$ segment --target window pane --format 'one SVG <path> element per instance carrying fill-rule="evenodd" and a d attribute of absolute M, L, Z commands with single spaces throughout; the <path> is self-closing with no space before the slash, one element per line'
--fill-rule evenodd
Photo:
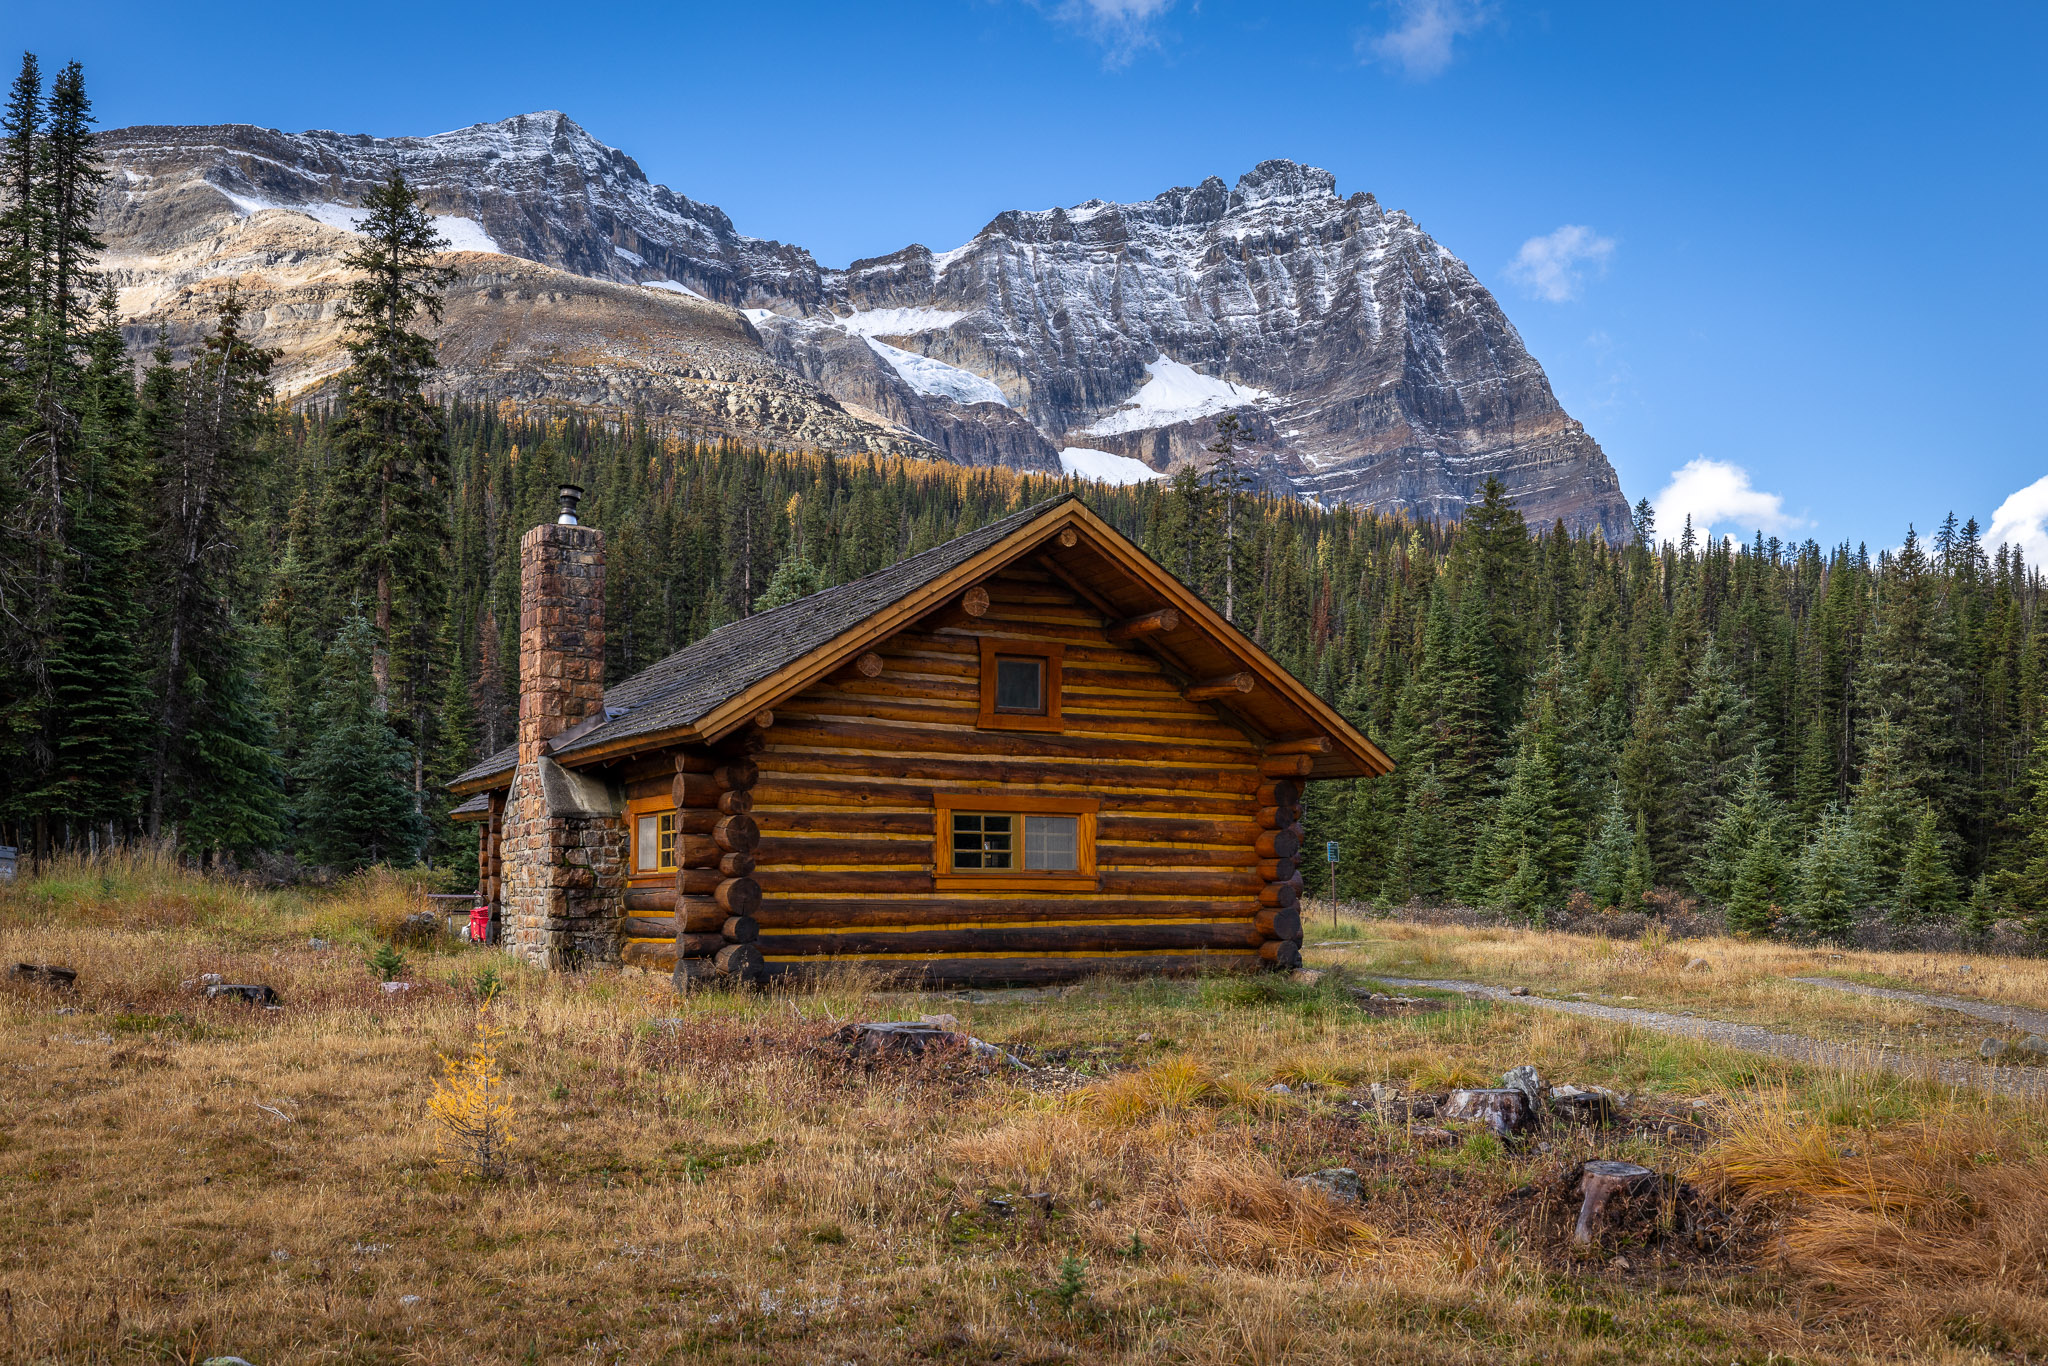
<path fill-rule="evenodd" d="M 997 676 L 994 706 L 997 710 L 1039 713 L 1045 712 L 1044 691 L 1044 659 L 998 658 L 996 662 Z"/>
<path fill-rule="evenodd" d="M 1012 817 L 1006 814 L 955 812 L 953 818 L 953 865 L 956 871 L 971 870 L 1004 870 L 1012 868 Z"/>
<path fill-rule="evenodd" d="M 1025 817 L 1025 869 L 1032 871 L 1072 871 L 1078 869 L 1078 818 L 1074 816 L 1049 816 L 1031 815 Z"/>
<path fill-rule="evenodd" d="M 659 869 L 658 854 L 657 817 L 652 815 L 640 816 L 636 823 L 635 854 L 635 871 L 655 871 Z"/>
<path fill-rule="evenodd" d="M 675 846 L 677 814 L 672 811 L 661 814 L 659 818 L 658 857 L 658 867 L 664 869 L 676 868 Z"/>

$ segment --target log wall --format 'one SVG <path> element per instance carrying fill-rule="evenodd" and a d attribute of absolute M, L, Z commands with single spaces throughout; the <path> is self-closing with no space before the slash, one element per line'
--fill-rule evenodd
<path fill-rule="evenodd" d="M 871 961 L 953 981 L 1045 980 L 1107 969 L 1140 972 L 1292 965 L 1299 962 L 1299 785 L 1308 760 L 1266 755 L 1212 706 L 1183 698 L 1184 685 L 1138 644 L 1111 640 L 1111 621 L 1048 572 L 1019 564 L 982 583 L 988 603 L 962 603 L 933 614 L 819 685 L 777 705 L 773 728 L 758 734 L 749 816 L 756 827 L 754 941 L 767 972 L 786 972 L 833 959 Z M 1097 800 L 1097 885 L 1083 890 L 987 889 L 935 879 L 935 796 L 986 790 L 1010 795 Z M 1062 646 L 1062 728 L 1049 733 L 979 728 L 982 638 Z M 683 932 L 708 932 L 712 916 L 699 910 Z"/>

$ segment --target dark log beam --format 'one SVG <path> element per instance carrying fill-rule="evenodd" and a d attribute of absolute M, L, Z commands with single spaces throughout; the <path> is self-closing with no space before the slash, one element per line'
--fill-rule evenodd
<path fill-rule="evenodd" d="M 1201 681 L 1182 690 L 1182 697 L 1189 702 L 1207 701 L 1247 694 L 1253 690 L 1256 680 L 1250 672 L 1237 672 Z"/>
<path fill-rule="evenodd" d="M 1106 635 L 1110 641 L 1125 641 L 1170 632 L 1180 628 L 1181 617 L 1177 609 L 1168 607 L 1149 612 L 1120 621 L 1107 628 Z"/>

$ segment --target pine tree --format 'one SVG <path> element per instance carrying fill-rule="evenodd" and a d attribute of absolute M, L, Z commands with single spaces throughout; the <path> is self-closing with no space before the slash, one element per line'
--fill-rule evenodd
<path fill-rule="evenodd" d="M 2048 938 L 2048 724 L 2038 727 L 2028 778 L 2030 800 L 2026 809 L 2027 834 L 2021 849 L 2017 867 L 1999 873 L 1993 881 L 1997 895 L 2010 906 L 2036 936 Z"/>
<path fill-rule="evenodd" d="M 1914 825 L 1914 834 L 1903 859 L 1894 909 L 1894 918 L 1905 923 L 1943 918 L 1953 913 L 1956 907 L 1954 878 L 1944 846 L 1939 818 L 1932 804 L 1923 802 Z"/>
<path fill-rule="evenodd" d="M 800 554 L 792 553 L 777 566 L 764 591 L 753 603 L 753 611 L 760 612 L 771 610 L 815 593 L 825 586 L 821 572 Z"/>
<path fill-rule="evenodd" d="M 1701 894 L 1716 902 L 1732 903 L 1741 867 L 1754 845 L 1760 841 L 1781 843 L 1787 818 L 1781 803 L 1771 790 L 1768 773 L 1761 761 L 1754 758 L 1742 770 L 1735 791 L 1730 795 L 1703 848 L 1694 881 Z"/>
<path fill-rule="evenodd" d="M 1546 695 L 1522 727 L 1515 757 L 1474 882 L 1480 893 L 1527 913 L 1554 906 L 1581 846 L 1579 825 L 1564 777 L 1559 750 L 1559 716 Z"/>
<path fill-rule="evenodd" d="M 1710 639 L 1690 678 L 1690 695 L 1674 715 L 1674 760 L 1679 798 L 1676 825 L 1681 839 L 1695 844 L 1720 825 L 1724 811 L 1747 776 L 1761 775 L 1747 698 L 1734 680 L 1716 644 Z M 1733 863 L 1724 864 L 1717 876 L 1706 869 L 1703 855 L 1695 859 L 1689 875 L 1694 888 L 1715 901 L 1727 898 Z"/>
<path fill-rule="evenodd" d="M 396 170 L 365 199 L 360 242 L 342 261 L 353 272 L 340 309 L 350 366 L 341 375 L 342 415 L 333 432 L 339 462 L 330 481 L 326 552 L 337 581 L 355 580 L 374 602 L 376 699 L 380 712 L 390 711 L 396 615 L 405 608 L 423 616 L 441 597 L 428 589 L 446 541 L 444 506 L 448 459 L 437 408 L 424 394 L 425 382 L 438 365 L 435 343 L 414 328 L 422 320 L 440 322 L 443 310 L 441 291 L 456 273 L 431 259 L 447 247 L 426 208 Z"/>
<path fill-rule="evenodd" d="M 1829 942 L 1847 943 L 1854 930 L 1854 909 L 1864 902 L 1864 872 L 1852 822 L 1838 804 L 1825 808 L 1800 854 L 1797 870 L 1799 894 L 1794 907 L 1801 927 L 1810 935 Z"/>
<path fill-rule="evenodd" d="M 1873 730 L 1866 755 L 1852 797 L 1850 812 L 1858 844 L 1872 866 L 1873 876 L 1869 892 L 1876 901 L 1893 901 L 1916 817 L 1915 796 L 1904 768 L 1897 730 L 1888 719 L 1880 718 Z"/>
<path fill-rule="evenodd" d="M 1613 790 L 1599 826 L 1585 845 L 1573 881 L 1575 886 L 1586 893 L 1598 907 L 1636 909 L 1626 898 L 1623 885 L 1629 881 L 1630 866 L 1634 856 L 1634 827 L 1618 784 Z"/>
<path fill-rule="evenodd" d="M 214 326 L 188 369 L 173 371 L 162 348 L 144 388 L 154 472 L 153 583 L 161 670 L 156 687 L 158 710 L 146 822 L 151 837 L 170 823 L 201 822 L 211 844 L 246 847 L 274 829 L 274 770 L 267 722 L 247 675 L 253 666 L 236 604 L 243 599 L 241 528 L 236 516 L 246 501 L 259 456 L 257 439 L 276 353 L 253 345 L 243 331 L 244 307 L 232 286 L 224 298 Z"/>
<path fill-rule="evenodd" d="M 1745 849 L 1732 882 L 1728 902 L 1728 926 L 1732 933 L 1763 935 L 1775 931 L 1785 903 L 1791 900 L 1792 869 L 1784 848 L 1779 821 L 1775 820 L 1759 828 Z"/>
<path fill-rule="evenodd" d="M 1208 483 L 1220 494 L 1223 512 L 1222 537 L 1223 572 L 1223 612 L 1227 621 L 1237 621 L 1236 563 L 1239 503 L 1250 479 L 1242 464 L 1239 445 L 1240 423 L 1236 413 L 1227 413 L 1219 420 L 1217 436 L 1205 449 L 1217 457 L 1209 470 Z"/>
<path fill-rule="evenodd" d="M 323 667 L 327 682 L 316 716 L 317 734 L 305 758 L 300 823 L 305 849 L 318 862 L 346 871 L 379 862 L 409 864 L 417 859 L 426 831 L 411 788 L 412 752 L 378 708 L 375 658 L 378 638 L 374 627 L 361 616 L 349 618 L 324 656 Z"/>

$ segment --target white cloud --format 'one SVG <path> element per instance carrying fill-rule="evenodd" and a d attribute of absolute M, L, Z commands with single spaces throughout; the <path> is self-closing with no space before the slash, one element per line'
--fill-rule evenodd
<path fill-rule="evenodd" d="M 1139 50 L 1156 44 L 1155 22 L 1174 5 L 1175 0 L 1061 0 L 1052 13 L 1060 20 L 1081 29 L 1108 49 L 1106 59 L 1112 65 L 1123 65 Z"/>
<path fill-rule="evenodd" d="M 1536 296 L 1552 302 L 1567 302 L 1577 297 L 1583 281 L 1583 266 L 1603 268 L 1615 249 L 1615 240 L 1600 236 L 1587 226 L 1566 224 L 1544 236 L 1532 237 L 1523 243 L 1514 261 L 1506 268 L 1510 278 Z"/>
<path fill-rule="evenodd" d="M 1995 511 L 1986 543 L 1995 550 L 1999 545 L 2009 543 L 2021 549 L 2031 567 L 2037 570 L 2048 567 L 2048 475 L 2007 497 Z"/>
<path fill-rule="evenodd" d="M 1486 0 L 1393 0 L 1398 23 L 1385 32 L 1360 38 L 1360 54 L 1399 68 L 1412 79 L 1424 80 L 1441 73 L 1453 61 L 1455 40 L 1483 28 L 1493 17 L 1493 5 Z"/>
<path fill-rule="evenodd" d="M 1652 500 L 1659 538 L 1676 541 L 1688 515 L 1696 532 L 1704 536 L 1711 527 L 1720 526 L 1735 534 L 1761 530 L 1769 534 L 1787 533 L 1806 526 L 1806 519 L 1785 513 L 1782 496 L 1753 488 L 1748 471 L 1736 464 L 1699 457 L 1674 472 L 1667 486 Z"/>

